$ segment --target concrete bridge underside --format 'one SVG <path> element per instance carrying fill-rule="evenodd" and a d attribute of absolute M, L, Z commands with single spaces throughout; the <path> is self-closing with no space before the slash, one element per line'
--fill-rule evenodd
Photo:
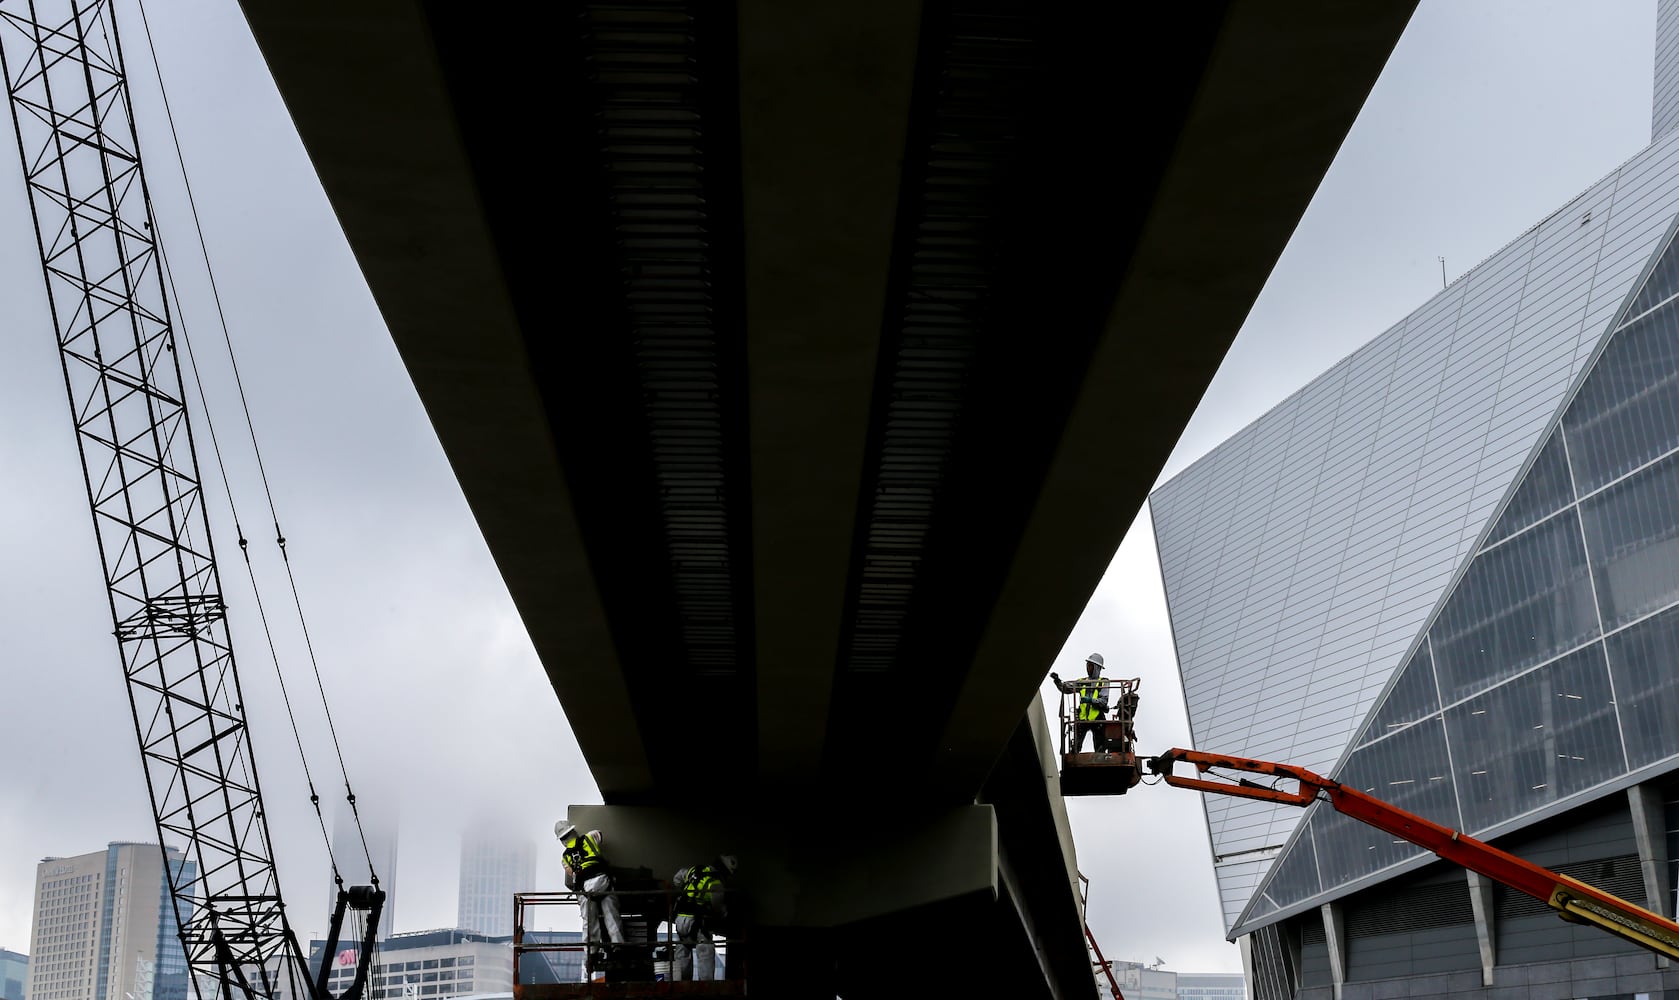
<path fill-rule="evenodd" d="M 352 5 L 242 0 L 255 34 L 601 789 L 606 806 L 579 808 L 639 864 L 730 845 L 752 859 L 741 879 L 763 904 L 753 976 L 851 998 L 960 979 L 973 946 L 995 964 L 983 974 L 1026 995 L 1091 996 L 1067 833 L 1036 690 L 1279 254 L 1410 14 L 1411 3 L 1101 5 L 1058 0 L 558 4 L 490 12 L 479 5 L 377 0 Z M 890 946 L 874 935 L 914 930 L 933 942 Z"/>

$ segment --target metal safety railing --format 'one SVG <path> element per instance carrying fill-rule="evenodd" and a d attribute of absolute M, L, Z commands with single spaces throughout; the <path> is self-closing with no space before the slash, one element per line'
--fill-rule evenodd
<path fill-rule="evenodd" d="M 1136 738 L 1134 722 L 1139 700 L 1137 693 L 1141 678 L 1117 679 L 1080 677 L 1062 682 L 1059 708 L 1060 748 L 1063 755 L 1081 752 L 1086 743 L 1093 752 L 1133 753 Z"/>
<path fill-rule="evenodd" d="M 615 890 L 609 894 L 617 902 L 624 941 L 616 942 L 587 939 L 587 926 L 578 932 L 534 929 L 540 910 L 566 906 L 580 912 L 584 894 L 574 891 L 516 893 L 514 899 L 513 974 L 513 1000 L 540 1000 L 543 986 L 592 982 L 661 982 L 675 979 L 676 946 L 681 943 L 676 936 L 674 908 L 677 894 L 668 888 Z M 716 964 L 711 979 L 723 981 L 730 937 L 717 931 L 718 919 L 712 919 L 710 928 Z M 699 945 L 694 943 L 689 962 L 698 962 Z M 694 979 L 698 968 L 690 968 L 683 978 Z"/>

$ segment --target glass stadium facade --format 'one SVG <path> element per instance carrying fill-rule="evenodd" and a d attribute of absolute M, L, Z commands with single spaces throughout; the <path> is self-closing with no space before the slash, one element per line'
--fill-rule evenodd
<path fill-rule="evenodd" d="M 1538 451 L 1535 459 L 1359 737 L 1337 777 L 1452 827 L 1491 835 L 1540 811 L 1651 768 L 1668 769 L 1679 750 L 1679 582 L 1679 252 L 1667 252 Z M 1251 919 L 1318 896 L 1419 855 L 1416 849 L 1331 813 L 1315 809 L 1248 910 Z"/>
<path fill-rule="evenodd" d="M 1151 507 L 1194 741 L 1202 748 L 1292 762 L 1327 774 L 1338 766 L 1377 767 L 1383 755 L 1445 754 L 1444 706 L 1456 706 L 1495 679 L 1510 680 L 1599 634 L 1589 579 L 1539 580 L 1583 557 L 1558 517 L 1515 527 L 1576 485 L 1564 480 L 1582 456 L 1563 456 L 1565 438 L 1592 453 L 1592 463 L 1611 461 L 1598 430 L 1565 431 L 1547 452 L 1553 426 L 1578 387 L 1582 406 L 1632 373 L 1616 367 L 1583 382 L 1582 375 L 1625 316 L 1629 342 L 1647 343 L 1663 319 L 1649 310 L 1674 265 L 1650 273 L 1679 213 L 1679 131 L 1653 145 L 1155 492 Z M 1299 838 L 1299 810 L 1249 801 L 1212 799 L 1206 807 L 1225 914 L 1231 930 L 1404 860 L 1381 850 L 1310 888 L 1320 837 Z M 1414 786 L 1394 786 L 1394 800 L 1426 812 L 1478 794 L 1442 762 Z M 1485 830 L 1512 817 L 1472 807 L 1468 829 Z M 1608 471 L 1594 465 L 1578 489 L 1602 491 Z M 1539 628 L 1518 656 L 1509 635 Z M 1436 657 L 1447 691 L 1430 691 Z M 1607 353 L 1598 366 L 1623 364 Z M 1480 641 L 1503 643 L 1482 654 Z M 1312 816 L 1308 828 L 1334 823 Z"/>
<path fill-rule="evenodd" d="M 1624 788 L 1654 786 L 1678 818 L 1679 740 L 1679 246 L 1679 74 L 1662 75 L 1663 51 L 1679 66 L 1679 4 L 1664 0 L 1658 38 L 1657 141 L 1155 492 L 1150 504 L 1195 746 L 1304 765 L 1452 827 L 1504 843 L 1542 834 L 1589 845 L 1563 850 L 1547 864 L 1592 860 L 1591 874 L 1622 878 L 1634 900 L 1673 915 L 1674 900 L 1649 898 L 1650 875 L 1640 880 Z M 1491 932 L 1493 896 L 1474 918 L 1462 871 L 1442 874 L 1418 849 L 1333 813 L 1209 796 L 1205 802 L 1215 868 L 1230 937 L 1254 936 L 1275 952 L 1293 935 L 1292 986 L 1311 986 L 1300 951 L 1337 952 L 1336 997 L 1350 981 L 1347 954 L 1364 955 L 1364 979 L 1409 975 L 1413 965 L 1475 972 L 1490 989 L 1497 963 L 1620 954 L 1617 944 L 1534 945 Z M 1444 981 L 1383 996 L 1464 992 L 1467 981 Z M 1403 940 L 1412 960 L 1377 959 L 1376 943 Z M 1363 898 L 1357 931 L 1339 927 L 1340 905 Z M 1616 992 L 1600 983 L 1582 993 L 1579 968 L 1558 997 Z M 1520 927 L 1529 914 L 1499 896 L 1496 909 Z M 1644 869 L 1670 860 L 1645 837 Z"/>

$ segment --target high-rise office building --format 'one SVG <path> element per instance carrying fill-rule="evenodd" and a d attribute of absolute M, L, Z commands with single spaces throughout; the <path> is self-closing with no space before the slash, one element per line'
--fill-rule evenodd
<path fill-rule="evenodd" d="M 30 1000 L 187 1000 L 189 989 L 186 959 L 179 939 L 175 907 L 170 895 L 168 873 L 173 871 L 184 880 L 195 878 L 193 864 L 176 849 L 141 843 L 111 843 L 106 850 L 74 857 L 43 859 L 37 869 L 27 993 Z"/>
<path fill-rule="evenodd" d="M 536 848 L 534 843 L 486 831 L 479 831 L 463 837 L 460 864 L 457 925 L 491 935 L 510 936 L 513 932 L 513 897 L 515 893 L 535 889 Z"/>
<path fill-rule="evenodd" d="M 28 973 L 28 956 L 0 948 L 0 1000 L 24 1000 Z"/>
<path fill-rule="evenodd" d="M 367 1000 L 445 1000 L 452 997 L 509 992 L 513 983 L 513 951 L 510 937 L 497 937 L 463 929 L 441 929 L 395 934 L 382 943 L 367 983 Z M 310 965 L 317 969 L 323 958 L 329 963 L 328 990 L 337 996 L 354 981 L 356 950 L 341 943 L 338 956 L 325 956 L 323 941 L 313 941 L 310 947 Z"/>
<path fill-rule="evenodd" d="M 1209 750 L 1300 764 L 1671 916 L 1679 816 L 1679 413 L 1679 0 L 1660 2 L 1652 144 L 1159 489 L 1150 501 L 1193 739 Z M 1558 922 L 1543 904 L 1493 886 L 1319 805 L 1307 810 L 1214 796 L 1205 799 L 1216 877 L 1230 935 L 1242 943 L 1256 997 L 1499 996 L 1517 1000 L 1650 993 L 1679 988 L 1679 971 L 1601 930 Z"/>
<path fill-rule="evenodd" d="M 346 887 L 361 884 L 371 884 L 372 874 L 376 872 L 386 896 L 377 934 L 380 941 L 394 932 L 397 909 L 397 866 L 398 854 L 397 819 L 392 813 L 363 811 L 359 829 L 354 815 L 347 804 L 340 804 L 333 823 L 332 855 Z M 327 900 L 329 913 L 335 902 L 338 888 L 335 882 L 329 889 Z"/>

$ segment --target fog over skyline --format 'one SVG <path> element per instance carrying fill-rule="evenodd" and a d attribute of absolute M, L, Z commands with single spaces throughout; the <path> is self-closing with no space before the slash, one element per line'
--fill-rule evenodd
<path fill-rule="evenodd" d="M 556 887 L 560 875 L 549 828 L 569 803 L 599 801 L 596 787 L 236 5 L 230 0 L 180 0 L 148 10 L 270 479 L 360 808 L 400 818 L 401 932 L 453 924 L 460 831 L 488 822 L 538 843 L 538 882 Z M 1454 279 L 1648 143 L 1654 0 L 1454 3 L 1436 0 L 1420 7 L 1161 477 L 1169 477 L 1426 300 L 1440 287 L 1440 255 Z M 13 155 L 0 153 L 0 461 L 10 488 L 0 493 L 0 947 L 27 952 L 34 866 L 42 856 L 94 852 L 113 840 L 156 840 L 110 626 L 22 181 Z M 1082 870 L 1092 878 L 1090 923 L 1108 958 L 1165 960 L 1176 971 L 1240 970 L 1235 946 L 1224 943 L 1200 803 L 1193 794 L 1142 787 L 1122 798 L 1069 800 Z M 295 623 L 227 364 L 173 157 L 132 2 L 119 1 L 149 178 L 238 503 L 279 645 L 318 790 L 335 800 L 343 791 Z M 282 882 L 299 935 L 325 928 L 327 862 L 222 494 L 199 430 L 210 510 Z M 1112 676 L 1142 676 L 1141 749 L 1152 752 L 1189 741 L 1147 512 L 1140 515 L 1055 665 L 1067 677 L 1090 650 L 1105 652 Z"/>

